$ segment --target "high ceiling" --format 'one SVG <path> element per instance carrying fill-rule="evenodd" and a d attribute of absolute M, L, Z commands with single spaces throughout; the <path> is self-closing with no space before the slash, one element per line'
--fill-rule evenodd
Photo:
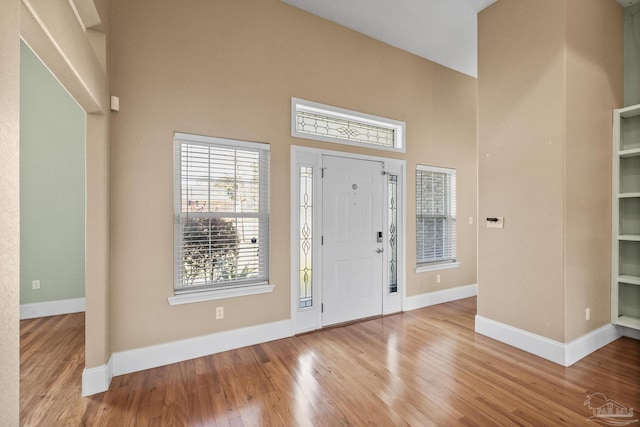
<path fill-rule="evenodd" d="M 477 13 L 494 3 L 497 0 L 316 0 L 281 0 L 287 3 L 386 43 L 466 74 L 477 77 Z"/>

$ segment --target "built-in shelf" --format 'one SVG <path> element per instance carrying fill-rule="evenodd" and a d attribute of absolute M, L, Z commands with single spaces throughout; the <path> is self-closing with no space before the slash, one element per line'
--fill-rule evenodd
<path fill-rule="evenodd" d="M 626 119 L 627 118 L 635 117 L 640 115 L 640 104 L 636 105 L 635 105 L 616 110 L 618 112 L 619 116 Z"/>
<path fill-rule="evenodd" d="M 623 241 L 640 241 L 640 235 L 619 235 L 618 238 L 618 240 Z"/>
<path fill-rule="evenodd" d="M 611 303 L 612 323 L 623 326 L 640 330 L 640 104 L 633 106 L 614 110 L 613 119 L 613 171 L 612 188 L 614 196 L 612 210 L 612 264 Z"/>
<path fill-rule="evenodd" d="M 640 198 L 640 192 L 636 192 L 632 193 L 621 193 L 617 196 L 620 198 Z"/>
<path fill-rule="evenodd" d="M 635 148 L 633 149 L 622 150 L 618 152 L 619 156 L 624 158 L 640 156 L 640 148 Z"/>
<path fill-rule="evenodd" d="M 618 325 L 635 329 L 640 329 L 640 318 L 631 316 L 623 315 L 618 317 L 617 322 Z"/>
<path fill-rule="evenodd" d="M 624 283 L 634 285 L 639 285 L 640 287 L 640 278 L 639 276 L 621 275 L 619 276 L 618 277 L 618 282 L 620 283 Z"/>

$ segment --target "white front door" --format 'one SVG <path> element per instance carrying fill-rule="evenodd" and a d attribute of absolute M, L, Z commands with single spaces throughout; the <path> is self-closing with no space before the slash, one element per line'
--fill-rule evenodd
<path fill-rule="evenodd" d="M 383 260 L 384 236 L 380 234 L 382 242 L 378 242 L 379 233 L 383 233 L 383 179 L 381 162 L 344 158 L 324 155 L 323 159 L 322 224 L 323 243 L 322 248 L 322 276 L 323 280 L 322 297 L 323 308 L 321 321 L 324 326 L 382 314 L 383 296 Z"/>

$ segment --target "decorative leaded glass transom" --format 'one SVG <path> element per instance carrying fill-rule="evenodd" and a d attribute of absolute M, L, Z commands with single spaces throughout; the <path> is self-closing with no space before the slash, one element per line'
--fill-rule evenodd
<path fill-rule="evenodd" d="M 292 136 L 297 137 L 372 148 L 405 152 L 405 123 L 390 119 L 316 103 L 292 97 Z"/>
<path fill-rule="evenodd" d="M 298 111 L 296 119 L 298 132 L 313 135 L 358 142 L 387 147 L 393 147 L 394 141 L 394 130 L 355 121 L 308 112 Z"/>

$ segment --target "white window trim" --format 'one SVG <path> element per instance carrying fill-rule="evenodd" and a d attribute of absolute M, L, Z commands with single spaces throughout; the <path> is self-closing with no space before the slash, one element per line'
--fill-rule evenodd
<path fill-rule="evenodd" d="M 421 273 L 431 271 L 450 269 L 458 268 L 461 264 L 461 262 L 455 262 L 435 263 L 418 265 L 415 269 L 415 273 Z"/>
<path fill-rule="evenodd" d="M 267 293 L 271 293 L 275 286 L 267 281 L 242 284 L 231 284 L 214 288 L 175 290 L 173 295 L 168 297 L 168 302 L 171 306 L 237 297 L 254 295 Z M 174 141 L 181 140 L 181 141 L 215 143 L 242 148 L 258 149 L 266 151 L 270 151 L 270 144 L 206 136 L 175 132 L 174 135 Z M 174 288 L 177 273 L 174 270 Z M 269 263 L 269 255 L 267 255 L 266 262 Z"/>
<path fill-rule="evenodd" d="M 210 289 L 203 291 L 195 291 L 187 293 L 176 294 L 167 298 L 170 306 L 208 301 L 212 300 L 232 298 L 234 297 L 254 295 L 267 293 L 271 293 L 276 286 L 268 283 L 258 283 L 247 286 L 240 286 L 216 289 Z"/>
<path fill-rule="evenodd" d="M 298 98 L 291 97 L 291 136 L 294 137 L 360 147 L 388 151 L 406 153 L 406 124 L 405 122 L 382 117 L 314 102 Z M 316 135 L 312 135 L 297 131 L 297 111 L 303 111 L 321 114 L 354 121 L 390 129 L 393 129 L 395 134 L 394 147 L 388 147 L 380 145 L 370 144 Z"/>

